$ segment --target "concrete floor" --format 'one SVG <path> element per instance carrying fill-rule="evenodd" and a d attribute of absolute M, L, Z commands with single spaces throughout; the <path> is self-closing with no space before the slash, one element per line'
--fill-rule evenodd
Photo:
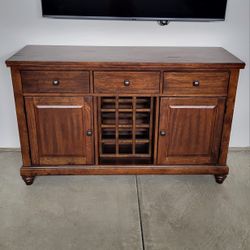
<path fill-rule="evenodd" d="M 24 184 L 19 175 L 19 169 L 21 162 L 19 152 L 0 152 L 0 250 L 67 250 L 71 249 L 88 250 L 118 250 L 122 249 L 137 250 L 143 249 L 152 250 L 250 250 L 250 150 L 241 152 L 231 152 L 229 156 L 230 175 L 222 185 L 216 184 L 212 176 L 137 176 L 103 176 L 63 176 L 37 177 L 33 185 L 29 187 Z"/>

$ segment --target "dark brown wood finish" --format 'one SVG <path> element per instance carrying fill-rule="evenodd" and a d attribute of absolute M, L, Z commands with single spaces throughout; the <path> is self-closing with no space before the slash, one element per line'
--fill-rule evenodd
<path fill-rule="evenodd" d="M 97 93 L 110 93 L 112 88 L 112 94 L 129 93 L 137 93 L 143 89 L 143 94 L 155 94 L 159 93 L 160 72 L 125 72 L 127 71 L 119 72 L 108 72 L 104 71 L 98 72 L 98 71 L 94 73 L 94 91 Z"/>
<path fill-rule="evenodd" d="M 209 165 L 211 166 L 203 165 L 164 165 L 160 166 L 134 165 L 113 165 L 102 165 L 94 166 L 90 165 L 72 166 L 62 166 L 58 167 L 54 166 L 38 166 L 30 168 L 28 167 L 21 167 L 21 175 L 24 176 L 30 177 L 38 175 L 118 175 L 123 174 L 130 175 L 151 174 L 155 174 L 162 175 L 160 174 L 179 175 L 208 175 L 225 176 L 228 174 L 229 170 L 228 166 L 223 166 Z"/>
<path fill-rule="evenodd" d="M 138 158 L 148 158 L 149 162 L 152 160 L 152 145 L 153 139 L 152 135 L 154 110 L 154 97 L 116 96 L 114 97 L 99 97 L 98 105 L 99 121 L 100 126 L 99 131 L 100 157 L 102 161 L 108 158 L 122 159 L 127 158 Z"/>
<path fill-rule="evenodd" d="M 23 181 L 27 184 L 25 185 L 32 185 L 34 181 L 35 177 L 34 175 L 32 176 L 23 175 L 22 177 Z"/>
<path fill-rule="evenodd" d="M 18 122 L 19 134 L 21 148 L 22 156 L 23 166 L 31 166 L 30 151 L 29 139 L 28 130 L 26 119 L 26 115 L 25 108 L 24 99 L 22 93 L 22 83 L 21 79 L 20 72 L 16 67 L 12 67 L 11 70 L 12 80 L 14 92 L 16 109 L 17 121 Z"/>
<path fill-rule="evenodd" d="M 232 123 L 234 108 L 235 101 L 237 88 L 239 75 L 239 70 L 232 69 L 229 84 L 227 100 L 226 105 L 226 110 L 224 118 L 223 130 L 221 144 L 219 161 L 218 164 L 221 165 L 225 165 L 227 160 L 228 150 L 230 140 L 230 136 Z"/>
<path fill-rule="evenodd" d="M 74 93 L 89 93 L 90 88 L 89 77 L 90 79 L 89 72 L 81 71 L 41 71 L 35 70 L 37 71 L 21 71 L 22 82 L 23 86 L 23 92 L 26 93 L 38 92 L 41 93 L 48 93 L 52 92 L 57 93 L 67 92 Z"/>
<path fill-rule="evenodd" d="M 227 177 L 227 175 L 219 175 L 215 174 L 214 177 L 215 175 L 215 179 L 218 184 L 223 184 L 224 181 Z"/>
<path fill-rule="evenodd" d="M 110 69 L 119 67 L 124 71 L 124 66 L 137 67 L 138 70 L 143 67 L 158 68 L 165 67 L 168 69 L 176 68 L 183 69 L 188 68 L 205 69 L 224 68 L 228 69 L 235 68 L 242 68 L 245 64 L 240 60 L 224 49 L 219 47 L 122 47 L 102 46 L 56 46 L 28 45 L 18 52 L 7 61 L 7 66 L 21 65 L 26 67 L 43 66 L 47 67 L 54 66 L 67 66 L 90 68 L 105 68 Z"/>
<path fill-rule="evenodd" d="M 159 164 L 212 164 L 217 162 L 220 142 L 225 102 L 224 98 L 162 98 L 161 100 L 159 134 L 158 161 Z"/>
<path fill-rule="evenodd" d="M 26 99 L 26 107 L 28 123 L 29 127 L 31 150 L 32 165 L 45 165 L 84 164 L 89 164 L 93 163 L 93 131 L 90 112 L 92 112 L 91 103 L 91 99 L 87 98 L 73 97 L 63 98 L 53 97 L 55 98 L 41 97 L 31 97 Z M 87 136 L 90 131 L 91 135 Z"/>
<path fill-rule="evenodd" d="M 98 116 L 98 99 L 97 97 L 93 97 L 93 110 L 94 112 L 93 117 L 94 131 L 94 135 L 95 141 L 94 139 L 95 150 L 94 152 L 95 164 L 99 165 L 99 137 L 100 133 L 99 132 L 100 130 Z"/>
<path fill-rule="evenodd" d="M 169 96 L 226 96 L 228 88 L 229 72 L 204 72 L 169 72 L 164 74 L 164 93 Z"/>
<path fill-rule="evenodd" d="M 6 62 L 11 67 L 23 161 L 21 174 L 26 184 L 31 185 L 36 175 L 89 174 L 213 174 L 218 184 L 222 183 L 229 172 L 226 163 L 236 92 L 240 67 L 244 69 L 244 63 L 222 48 L 162 47 L 97 47 L 65 46 L 27 46 Z"/>

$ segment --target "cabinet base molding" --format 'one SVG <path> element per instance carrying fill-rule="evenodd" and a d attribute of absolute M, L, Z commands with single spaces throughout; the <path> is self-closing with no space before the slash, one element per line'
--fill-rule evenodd
<path fill-rule="evenodd" d="M 153 174 L 158 175 L 162 174 L 169 175 L 214 175 L 217 183 L 223 183 L 230 169 L 226 166 L 219 166 L 211 165 L 207 166 L 201 165 L 195 165 L 175 166 L 163 165 L 159 166 L 151 165 L 144 166 L 134 165 L 122 165 L 118 166 L 108 165 L 100 165 L 96 166 L 90 165 L 84 166 L 50 166 L 28 167 L 21 167 L 21 175 L 23 179 L 27 185 L 32 185 L 35 176 L 60 175 L 148 175 Z"/>

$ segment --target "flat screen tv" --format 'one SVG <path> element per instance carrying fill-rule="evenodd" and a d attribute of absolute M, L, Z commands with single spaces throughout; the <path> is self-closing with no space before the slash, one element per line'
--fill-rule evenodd
<path fill-rule="evenodd" d="M 209 21 L 224 20 L 226 10 L 227 0 L 42 0 L 42 6 L 43 16 L 47 17 L 62 18 L 96 19 L 107 19 L 130 20 L 140 20 L 173 21 Z"/>

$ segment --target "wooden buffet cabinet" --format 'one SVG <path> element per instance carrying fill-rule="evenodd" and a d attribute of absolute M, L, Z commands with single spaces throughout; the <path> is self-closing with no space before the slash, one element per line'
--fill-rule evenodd
<path fill-rule="evenodd" d="M 11 67 L 23 162 L 21 169 L 21 175 L 26 184 L 31 185 L 36 175 L 132 174 L 213 174 L 217 182 L 222 184 L 229 171 L 226 163 L 239 71 L 245 64 L 222 48 L 168 47 L 92 47 L 70 46 L 27 46 L 5 62 Z"/>

